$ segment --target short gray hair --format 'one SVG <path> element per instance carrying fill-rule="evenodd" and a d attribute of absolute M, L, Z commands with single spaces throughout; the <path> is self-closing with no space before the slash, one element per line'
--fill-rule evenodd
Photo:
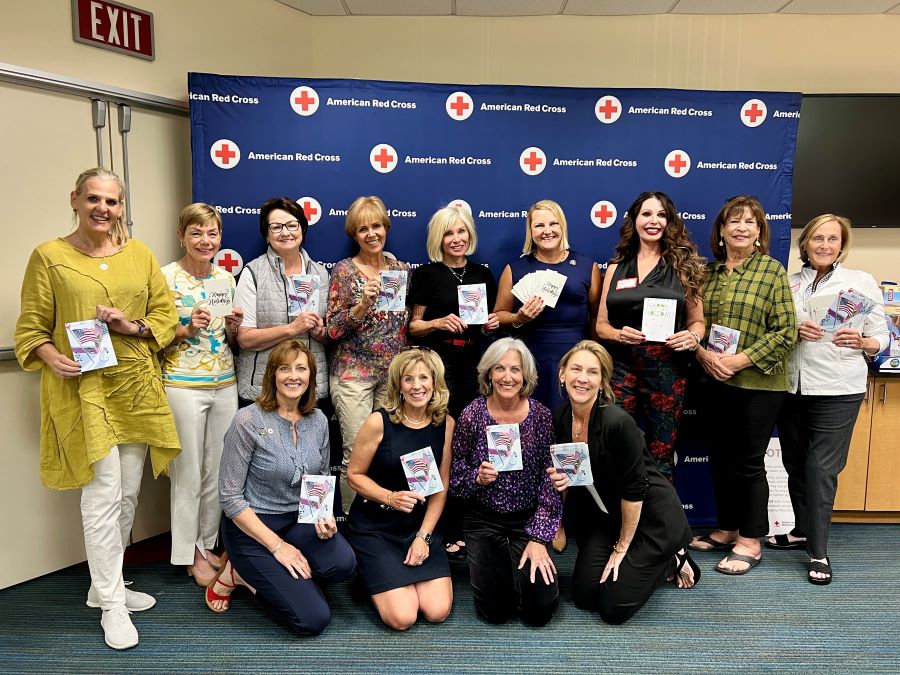
<path fill-rule="evenodd" d="M 482 395 L 489 396 L 492 390 L 490 373 L 493 367 L 510 351 L 516 351 L 520 356 L 522 365 L 523 383 L 521 394 L 526 397 L 530 396 L 536 388 L 538 377 L 537 369 L 534 357 L 526 346 L 521 340 L 510 337 L 505 337 L 494 342 L 486 349 L 477 366 L 479 390 Z"/>

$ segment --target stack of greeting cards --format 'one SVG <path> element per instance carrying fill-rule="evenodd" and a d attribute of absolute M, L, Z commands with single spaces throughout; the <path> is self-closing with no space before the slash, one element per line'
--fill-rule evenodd
<path fill-rule="evenodd" d="M 486 292 L 486 283 L 479 284 L 461 285 L 457 287 L 459 307 L 459 317 L 465 322 L 470 325 L 486 324 L 489 315 Z"/>
<path fill-rule="evenodd" d="M 874 302 L 862 293 L 853 289 L 847 289 L 835 294 L 818 297 L 811 297 L 806 303 L 806 309 L 810 316 L 812 321 L 821 326 L 825 332 L 822 341 L 833 341 L 833 334 L 842 327 L 860 328 L 866 317 L 874 307 Z"/>
<path fill-rule="evenodd" d="M 73 354 L 73 358 L 79 365 L 82 372 L 86 372 L 111 366 L 117 365 L 117 359 L 111 341 L 108 328 L 106 324 L 97 319 L 90 319 L 82 321 L 65 323 L 65 327 Z"/>
<path fill-rule="evenodd" d="M 410 490 L 425 497 L 443 491 L 444 487 L 431 446 L 402 455 L 400 459 L 407 481 Z"/>
<path fill-rule="evenodd" d="M 381 288 L 375 304 L 375 311 L 406 311 L 407 271 L 386 270 L 379 273 Z"/>
<path fill-rule="evenodd" d="M 537 296 L 542 298 L 546 306 L 555 307 L 566 281 L 567 277 L 553 270 L 539 270 L 527 274 L 518 281 L 512 288 L 513 295 L 524 304 L 532 297 Z"/>
<path fill-rule="evenodd" d="M 491 425 L 486 428 L 488 451 L 488 460 L 499 472 L 519 470 L 523 469 L 521 440 L 519 427 L 517 423 L 505 424 Z"/>
<path fill-rule="evenodd" d="M 318 275 L 302 274 L 289 276 L 290 282 L 288 297 L 289 303 L 288 316 L 296 316 L 303 312 L 310 312 L 318 314 L 320 309 L 320 291 L 321 281 Z"/>
<path fill-rule="evenodd" d="M 315 524 L 319 519 L 333 516 L 333 507 L 335 488 L 335 476 L 308 475 L 301 476 L 301 488 L 299 504 L 298 523 Z"/>

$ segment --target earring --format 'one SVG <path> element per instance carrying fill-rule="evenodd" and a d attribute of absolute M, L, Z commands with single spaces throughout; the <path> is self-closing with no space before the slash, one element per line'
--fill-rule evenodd
<path fill-rule="evenodd" d="M 720 236 L 719 245 L 720 247 L 724 245 L 724 242 L 722 238 Z"/>
<path fill-rule="evenodd" d="M 760 242 L 758 238 L 755 242 L 755 245 L 757 248 L 760 247 Z"/>
<path fill-rule="evenodd" d="M 184 242 L 180 242 L 180 246 L 181 248 L 185 248 L 185 246 Z"/>

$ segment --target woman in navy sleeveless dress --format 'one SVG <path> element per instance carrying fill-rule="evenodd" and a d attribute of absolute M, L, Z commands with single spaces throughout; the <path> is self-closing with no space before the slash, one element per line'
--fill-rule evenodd
<path fill-rule="evenodd" d="M 589 336 L 600 299 L 601 275 L 598 266 L 589 258 L 569 248 L 566 219 L 561 207 L 551 200 L 542 200 L 533 205 L 528 211 L 523 255 L 506 266 L 500 278 L 495 309 L 501 324 L 507 327 L 510 334 L 523 340 L 536 359 L 538 368 L 538 382 L 533 397 L 552 410 L 565 400 L 557 376 L 560 358 L 575 344 Z M 513 286 L 528 273 L 547 269 L 566 276 L 566 281 L 555 307 L 548 306 L 538 297 L 531 297 L 523 305 L 512 293 Z"/>

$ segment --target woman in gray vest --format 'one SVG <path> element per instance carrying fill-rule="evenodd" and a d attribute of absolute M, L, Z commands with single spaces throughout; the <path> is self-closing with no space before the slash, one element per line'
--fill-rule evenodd
<path fill-rule="evenodd" d="M 237 367 L 238 391 L 241 407 L 248 405 L 259 396 L 269 354 L 273 348 L 286 339 L 295 339 L 306 345 L 314 355 L 317 369 L 316 389 L 319 407 L 328 402 L 326 416 L 331 408 L 329 399 L 328 370 L 324 345 L 326 338 L 323 319 L 326 311 L 329 279 L 325 268 L 312 260 L 302 246 L 308 230 L 308 221 L 302 208 L 292 200 L 283 197 L 267 200 L 260 209 L 260 233 L 268 244 L 266 252 L 246 265 L 237 284 L 234 304 L 244 308 L 244 319 L 238 331 L 239 352 Z"/>

